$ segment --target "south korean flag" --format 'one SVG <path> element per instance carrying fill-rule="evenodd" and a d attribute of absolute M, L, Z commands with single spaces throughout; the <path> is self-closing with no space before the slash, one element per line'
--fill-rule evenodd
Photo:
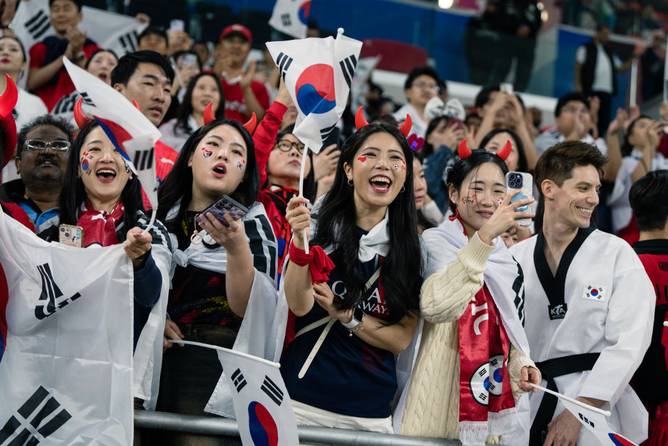
<path fill-rule="evenodd" d="M 266 45 L 279 69 L 298 111 L 298 116 L 293 133 L 311 150 L 317 153 L 321 148 L 328 135 L 334 130 L 345 109 L 362 45 L 362 42 L 343 35 L 343 30 L 339 29 L 336 39 L 330 36 L 326 38 L 313 38 L 274 42 L 268 42 Z"/>
<path fill-rule="evenodd" d="M 257 357 L 225 348 L 215 347 L 224 372 L 223 374 L 233 396 L 234 409 L 243 446 L 265 445 L 278 446 L 291 446 L 299 444 L 296 420 L 292 408 L 292 404 L 279 370 L 279 364 Z M 192 344 L 210 348 L 213 346 L 185 341 L 184 344 Z"/>
<path fill-rule="evenodd" d="M 306 38 L 307 22 L 310 16 L 311 0 L 277 0 L 274 7 L 272 15 L 269 22 L 270 26 L 279 31 L 296 38 Z"/>

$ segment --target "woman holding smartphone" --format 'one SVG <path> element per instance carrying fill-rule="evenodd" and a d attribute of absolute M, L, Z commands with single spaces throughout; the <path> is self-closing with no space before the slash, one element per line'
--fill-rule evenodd
<path fill-rule="evenodd" d="M 253 141 L 248 130 L 235 121 L 215 120 L 196 130 L 185 143 L 174 168 L 159 189 L 158 218 L 162 219 L 177 242 L 176 267 L 172 282 L 165 335 L 168 340 L 186 339 L 229 348 L 234 347 L 247 308 L 254 299 L 262 299 L 268 313 L 275 305 L 276 243 L 269 221 L 261 204 L 255 201 L 258 190 L 258 178 Z M 201 414 L 215 387 L 222 370 L 214 350 L 191 347 L 172 347 L 165 352 L 158 408 L 162 410 L 185 414 Z M 242 208 L 224 214 L 220 220 L 208 209 L 222 199 L 231 204 L 225 195 L 249 209 L 244 218 L 236 221 L 233 215 L 243 215 Z M 168 444 L 187 444 L 192 435 L 170 435 Z M 217 444 L 213 436 L 210 441 L 196 444 Z"/>
<path fill-rule="evenodd" d="M 296 337 L 286 346 L 281 359 L 281 371 L 292 400 L 298 423 L 302 424 L 392 433 L 392 402 L 398 388 L 396 356 L 409 346 L 416 330 L 419 289 L 421 282 L 421 252 L 416 229 L 417 225 L 413 184 L 412 154 L 405 137 L 410 128 L 410 121 L 402 126 L 402 131 L 387 123 L 367 123 L 358 116 L 357 131 L 344 145 L 332 189 L 325 197 L 317 213 L 318 221 L 309 255 L 305 253 L 304 234 L 310 236 L 311 217 L 306 198 L 294 197 L 289 201 L 287 219 L 294 232 L 283 284 L 284 295 L 290 309 L 296 316 Z M 335 265 L 328 278 L 311 276 L 323 261 L 320 245 L 328 252 Z"/>
<path fill-rule="evenodd" d="M 425 320 L 419 353 L 409 385 L 405 413 L 401 425 L 401 434 L 461 440 L 464 445 L 501 440 L 501 444 L 528 444 L 528 414 L 522 404 L 529 401 L 519 399 L 521 393 L 531 390 L 529 382 L 539 384 L 541 375 L 526 355 L 528 344 L 522 325 L 523 316 L 521 271 L 499 237 L 517 224 L 519 219 L 531 217 L 529 212 L 518 212 L 516 208 L 530 204 L 530 198 L 511 202 L 511 194 L 506 193 L 504 175 L 508 172 L 504 159 L 508 155 L 509 149 L 493 154 L 481 149 L 472 152 L 462 143 L 459 150 L 460 158 L 449 173 L 448 184 L 450 207 L 453 215 L 438 227 L 423 232 L 428 258 L 420 302 L 421 314 Z"/>

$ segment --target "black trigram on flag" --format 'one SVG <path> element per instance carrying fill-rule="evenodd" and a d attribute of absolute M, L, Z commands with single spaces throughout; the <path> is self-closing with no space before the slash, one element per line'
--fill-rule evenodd
<path fill-rule="evenodd" d="M 288 27 L 292 25 L 291 13 L 285 13 L 280 16 L 281 21 L 283 25 L 284 26 Z"/>
<path fill-rule="evenodd" d="M 265 378 L 261 386 L 261 390 L 279 406 L 280 406 L 284 398 L 284 394 L 276 384 L 266 375 Z"/>
<path fill-rule="evenodd" d="M 579 412 L 578 411 L 578 415 L 581 421 L 587 424 L 592 428 L 595 428 L 595 424 L 581 413 Z"/>
<path fill-rule="evenodd" d="M 39 303 L 35 310 L 35 315 L 37 319 L 42 320 L 54 314 L 57 310 L 62 308 L 82 296 L 78 293 L 64 300 L 60 299 L 64 295 L 54 280 L 52 274 L 49 263 L 36 266 L 41 277 L 41 285 L 42 289 L 39 299 Z"/>
<path fill-rule="evenodd" d="M 40 9 L 39 11 L 24 23 L 24 26 L 30 35 L 36 40 L 40 40 L 49 29 L 51 26 L 48 15 L 44 10 Z"/>
<path fill-rule="evenodd" d="M 137 151 L 133 161 L 135 168 L 139 171 L 147 170 L 153 168 L 154 156 L 154 149 L 152 146 L 150 149 L 142 150 Z"/>
<path fill-rule="evenodd" d="M 285 76 L 290 66 L 293 61 L 293 59 L 284 53 L 282 51 L 278 56 L 276 60 L 277 65 L 281 74 L 281 78 L 282 76 L 285 81 Z"/>
<path fill-rule="evenodd" d="M 237 391 L 240 392 L 247 384 L 247 382 L 240 369 L 237 369 L 231 376 L 232 381 Z"/>
<path fill-rule="evenodd" d="M 328 137 L 336 128 L 336 124 L 326 128 L 321 129 L 320 132 L 321 139 L 324 143 Z"/>
<path fill-rule="evenodd" d="M 123 35 L 118 39 L 119 43 L 125 52 L 127 53 L 136 51 L 138 38 L 138 34 L 136 30 L 133 30 Z"/>
<path fill-rule="evenodd" d="M 350 89 L 357 62 L 357 58 L 353 55 L 351 55 L 339 62 L 343 74 L 347 84 Z"/>
<path fill-rule="evenodd" d="M 74 93 L 63 97 L 58 101 L 56 105 L 52 111 L 52 113 L 57 115 L 60 114 L 70 113 L 73 111 L 75 103 L 79 96 L 75 91 Z"/>
<path fill-rule="evenodd" d="M 64 425 L 72 416 L 44 387 L 40 386 L 32 395 L 4 425 L 0 431 L 0 446 L 9 446 L 38 445 Z"/>
<path fill-rule="evenodd" d="M 82 97 L 82 101 L 87 105 L 95 107 L 96 106 L 92 99 L 90 97 L 87 92 L 83 91 L 84 92 L 80 92 L 80 96 Z"/>

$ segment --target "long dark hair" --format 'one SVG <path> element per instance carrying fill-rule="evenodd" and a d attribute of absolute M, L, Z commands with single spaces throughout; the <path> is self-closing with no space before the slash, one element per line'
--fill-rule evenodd
<path fill-rule="evenodd" d="M 630 140 L 631 135 L 632 135 L 636 125 L 641 119 L 653 119 L 646 115 L 641 115 L 631 121 L 625 133 L 624 138 L 623 144 L 621 148 L 622 157 L 626 157 L 630 156 L 633 151 L 634 147 Z"/>
<path fill-rule="evenodd" d="M 303 187 L 303 195 L 305 197 L 313 202 L 316 198 L 317 185 L 315 180 L 314 163 L 314 158 L 313 153 L 309 149 L 307 157 L 309 157 L 311 166 L 309 171 L 304 178 Z M 293 135 L 294 127 L 293 123 L 277 133 L 275 142 L 276 144 L 285 136 L 289 134 Z M 271 186 L 269 178 L 271 174 L 268 163 L 270 162 L 267 160 L 267 179 L 263 187 L 266 188 Z M 275 146 L 272 150 L 276 150 Z"/>
<path fill-rule="evenodd" d="M 461 191 L 461 186 L 468 175 L 479 168 L 482 164 L 489 163 L 493 163 L 499 167 L 504 175 L 508 172 L 508 168 L 504 161 L 499 156 L 484 149 L 474 149 L 470 157 L 463 159 L 459 159 L 454 165 L 448 174 L 447 183 L 448 187 L 453 186 L 457 191 Z M 449 205 L 452 212 L 456 213 L 456 204 L 449 199 Z"/>
<path fill-rule="evenodd" d="M 93 120 L 88 123 L 80 130 L 71 147 L 64 182 L 59 201 L 60 215 L 60 223 L 75 225 L 78 219 L 78 212 L 87 197 L 83 182 L 79 174 L 80 153 L 86 137 L 99 125 Z M 140 182 L 136 175 L 132 175 L 121 192 L 120 201 L 124 207 L 124 219 L 123 234 L 137 225 L 137 214 L 139 210 L 143 210 Z"/>
<path fill-rule="evenodd" d="M 518 163 L 517 170 L 521 172 L 528 172 L 528 164 L 525 153 L 524 146 L 521 139 L 517 133 L 510 129 L 504 128 L 496 128 L 489 131 L 484 137 L 480 143 L 480 148 L 486 148 L 487 144 L 498 134 L 503 133 L 507 133 L 512 139 L 517 149 L 519 158 Z"/>
<path fill-rule="evenodd" d="M 339 309 L 349 309 L 354 307 L 365 290 L 365 281 L 356 270 L 355 266 L 359 248 L 359 241 L 356 222 L 356 209 L 354 197 L 354 188 L 349 185 L 344 170 L 344 164 L 352 165 L 354 156 L 363 144 L 371 135 L 382 132 L 390 134 L 400 145 L 406 159 L 407 169 L 403 192 L 399 193 L 389 207 L 388 223 L 390 248 L 387 255 L 382 262 L 381 278 L 385 294 L 385 299 L 390 311 L 389 324 L 398 323 L 407 313 L 415 313 L 419 307 L 419 295 L 421 283 L 421 249 L 416 231 L 417 227 L 412 168 L 413 155 L 405 138 L 397 128 L 382 122 L 375 122 L 364 127 L 349 138 L 344 145 L 332 188 L 325 197 L 318 216 L 318 225 L 314 241 L 321 246 L 335 245 L 340 258 L 347 261 L 338 264 L 347 292 L 344 300 L 337 302 Z"/>
<path fill-rule="evenodd" d="M 159 204 L 157 218 L 165 221 L 168 212 L 180 201 L 180 207 L 177 219 L 181 221 L 192 198 L 192 192 L 193 174 L 192 169 L 188 164 L 190 158 L 197 146 L 207 133 L 218 126 L 225 125 L 231 126 L 240 133 L 246 145 L 247 159 L 246 170 L 241 182 L 230 196 L 239 202 L 249 207 L 253 204 L 258 193 L 259 185 L 258 172 L 253 141 L 250 135 L 240 123 L 230 120 L 218 119 L 196 130 L 185 143 L 173 168 L 158 190 L 158 196 Z"/>
<path fill-rule="evenodd" d="M 189 134 L 196 130 L 189 127 L 188 121 L 193 112 L 192 99 L 194 89 L 199 79 L 203 77 L 208 76 L 213 78 L 218 89 L 220 97 L 219 105 L 215 113 L 216 119 L 222 119 L 224 114 L 225 102 L 224 94 L 220 80 L 217 75 L 211 72 L 201 72 L 191 78 L 189 82 L 182 102 L 177 110 L 175 130 L 179 130 L 184 134 Z"/>

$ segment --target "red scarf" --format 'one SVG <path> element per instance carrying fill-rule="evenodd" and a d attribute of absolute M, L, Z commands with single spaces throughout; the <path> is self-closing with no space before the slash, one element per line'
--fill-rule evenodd
<path fill-rule="evenodd" d="M 487 287 L 483 285 L 458 321 L 460 365 L 460 422 L 487 422 L 490 412 L 496 413 L 515 407 L 515 403 L 510 384 L 508 369 L 510 342 L 493 299 Z M 485 426 L 485 438 L 487 433 L 487 426 Z"/>
<path fill-rule="evenodd" d="M 116 225 L 124 218 L 124 207 L 122 203 L 118 202 L 110 213 L 93 209 L 92 204 L 87 200 L 82 209 L 76 225 L 83 228 L 83 238 L 82 247 L 87 247 L 94 244 L 102 246 L 109 246 L 119 243 L 116 231 Z"/>

